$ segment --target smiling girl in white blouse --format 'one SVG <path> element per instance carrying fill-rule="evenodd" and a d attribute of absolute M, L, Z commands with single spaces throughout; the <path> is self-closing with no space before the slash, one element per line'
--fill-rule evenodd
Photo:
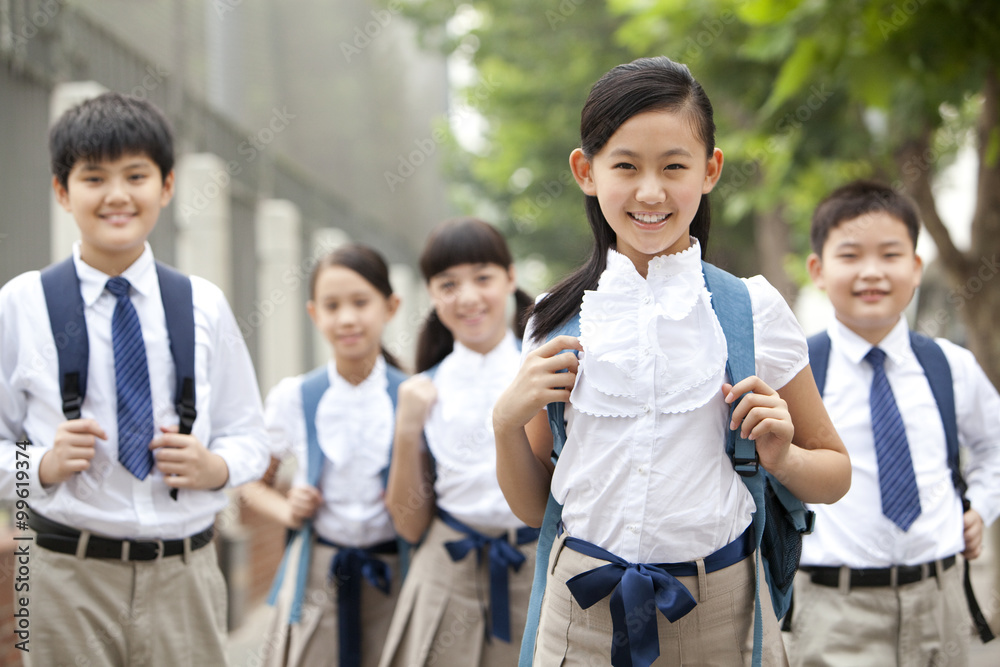
<path fill-rule="evenodd" d="M 412 560 L 380 664 L 384 667 L 428 665 L 466 667 L 509 666 L 516 662 L 530 591 L 537 530 L 529 528 L 510 511 L 497 482 L 491 415 L 494 402 L 518 370 L 521 341 L 508 326 L 507 302 L 513 293 L 520 313 L 532 300 L 516 287 L 512 258 L 503 237 L 490 224 L 470 218 L 444 222 L 430 236 L 420 262 L 433 307 L 418 341 L 417 375 L 401 385 L 393 457 L 386 501 L 400 536 L 412 542 L 422 541 Z"/>
<path fill-rule="evenodd" d="M 751 665 L 755 643 L 767 666 L 785 663 L 780 634 L 768 594 L 761 595 L 763 641 L 754 642 L 756 571 L 750 523 L 757 506 L 726 452 L 726 431 L 737 428 L 756 444 L 760 464 L 802 501 L 833 502 L 845 493 L 850 479 L 849 459 L 825 411 L 810 372 L 804 335 L 779 293 L 760 276 L 744 281 L 752 308 L 755 373 L 732 386 L 726 380 L 727 342 L 708 291 L 701 262 L 709 228 L 709 194 L 720 177 L 724 155 L 715 145 L 713 111 L 706 94 L 685 67 L 660 56 L 615 67 L 593 86 L 581 116 L 581 146 L 570 153 L 570 167 L 582 191 L 595 243 L 590 260 L 540 300 L 531 317 L 523 367 L 494 410 L 500 484 L 515 513 L 530 525 L 542 525 L 549 494 L 562 506 L 563 533 L 552 545 L 537 634 L 526 638 L 523 665 Z M 544 406 L 565 401 L 566 439 L 557 466 L 552 463 L 553 440 Z M 578 315 L 581 335 L 549 337 Z M 730 419 L 729 406 L 742 395 L 738 405 Z"/>
<path fill-rule="evenodd" d="M 271 438 L 274 462 L 291 452 L 298 463 L 293 484 L 287 496 L 274 489 L 266 478 L 242 489 L 247 504 L 294 531 L 269 601 L 276 606 L 271 630 L 264 638 L 265 665 L 338 665 L 342 667 L 374 667 L 378 662 L 399 590 L 401 579 L 396 535 L 383 500 L 386 469 L 389 464 L 394 421 L 393 394 L 403 377 L 393 357 L 381 347 L 382 332 L 398 308 L 399 298 L 393 293 L 385 260 L 371 248 L 350 243 L 321 258 L 311 276 L 311 298 L 306 307 L 315 326 L 331 345 L 333 360 L 309 374 L 283 379 L 269 394 L 265 404 L 265 419 Z"/>

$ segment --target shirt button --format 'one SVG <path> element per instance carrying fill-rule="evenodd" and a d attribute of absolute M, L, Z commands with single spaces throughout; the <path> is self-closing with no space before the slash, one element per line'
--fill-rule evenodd
<path fill-rule="evenodd" d="M 630 524 L 627 528 L 628 531 L 634 533 L 638 533 L 638 529 L 634 524 Z"/>
<path fill-rule="evenodd" d="M 647 295 L 642 298 L 642 302 L 643 304 L 647 304 L 651 303 L 652 299 L 651 296 Z"/>
<path fill-rule="evenodd" d="M 642 412 L 645 413 L 649 413 L 651 409 L 651 407 L 647 404 L 646 404 L 641 407 Z"/>
<path fill-rule="evenodd" d="M 642 474 L 645 474 L 646 472 L 646 467 L 644 466 L 639 466 L 638 468 L 638 472 Z"/>

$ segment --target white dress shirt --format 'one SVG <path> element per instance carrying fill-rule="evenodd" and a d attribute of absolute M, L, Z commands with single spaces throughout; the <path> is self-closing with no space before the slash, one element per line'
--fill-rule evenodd
<path fill-rule="evenodd" d="M 650 260 L 647 278 L 641 277 L 630 260 L 611 249 L 596 291 L 586 291 L 582 303 L 580 368 L 567 410 L 567 440 L 552 478 L 552 495 L 564 505 L 562 518 L 569 534 L 595 544 L 631 562 L 680 562 L 705 557 L 737 538 L 750 524 L 755 503 L 724 450 L 729 411 L 720 388 L 725 380 L 726 342 L 704 282 L 698 243 L 693 238 L 691 249 Z M 807 365 L 806 338 L 781 295 L 760 276 L 743 281 L 749 289 L 754 319 L 756 375 L 778 390 Z"/>
<path fill-rule="evenodd" d="M 437 399 L 425 425 L 425 435 L 436 466 L 435 490 L 438 506 L 463 522 L 477 528 L 503 530 L 525 525 L 511 512 L 496 477 L 496 450 L 492 421 L 493 406 L 500 395 L 511 382 L 519 369 L 520 353 L 513 333 L 508 331 L 503 340 L 487 354 L 479 354 L 456 341 L 453 352 L 442 361 L 433 379 L 437 392 Z"/>
<path fill-rule="evenodd" d="M 316 414 L 317 439 L 324 456 L 319 486 L 323 501 L 314 518 L 313 525 L 318 535 L 331 542 L 350 547 L 368 547 L 394 538 L 395 534 L 390 516 L 385 506 L 382 472 L 389 464 L 393 433 L 394 413 L 389 395 L 385 361 L 380 355 L 371 373 L 359 385 L 353 385 L 339 374 L 332 360 L 326 366 L 331 385 L 320 399 Z M 306 485 L 308 454 L 301 391 L 303 375 L 284 379 L 273 388 L 265 402 L 265 420 L 271 440 L 272 455 L 280 459 L 287 452 L 296 455 L 297 465 L 293 485 Z"/>
<path fill-rule="evenodd" d="M 963 512 L 951 478 L 942 420 L 925 374 L 911 347 L 907 322 L 903 317 L 878 346 L 886 353 L 885 371 L 904 423 L 919 490 L 922 512 L 906 533 L 881 513 L 881 498 L 868 399 L 874 370 L 863 358 L 873 346 L 837 320 L 829 330 L 831 346 L 823 401 L 850 455 L 853 471 L 851 488 L 838 503 L 811 507 L 817 514 L 815 532 L 803 539 L 802 565 L 878 568 L 894 565 L 913 565 L 948 557 L 964 550 Z M 959 440 L 964 456 L 964 474 L 969 486 L 967 497 L 988 526 L 1000 512 L 1000 397 L 970 352 L 944 339 L 935 339 L 946 355 L 952 372 Z"/>
<path fill-rule="evenodd" d="M 88 384 L 81 417 L 96 420 L 108 437 L 98 441 L 90 468 L 46 489 L 41 486 L 38 476 L 40 458 L 52 447 L 56 427 L 64 421 L 56 351 L 38 270 L 11 279 L 0 291 L 0 494 L 13 497 L 16 450 L 14 443 L 26 436 L 30 441 L 28 503 L 46 518 L 110 537 L 177 539 L 204 530 L 228 501 L 223 490 L 180 490 L 177 501 L 171 498 L 163 476 L 156 468 L 141 482 L 119 463 L 117 448 L 117 404 L 111 324 L 116 298 L 104 288 L 109 276 L 81 261 L 78 242 L 72 251 L 84 304 L 89 346 Z M 198 413 L 192 434 L 211 451 L 224 459 L 229 469 L 228 488 L 260 477 L 267 468 L 268 454 L 259 393 L 247 348 L 225 297 L 217 287 L 202 278 L 192 277 L 195 329 L 195 375 Z M 141 323 L 148 365 L 156 433 L 160 427 L 179 423 L 174 404 L 175 373 L 153 255 L 147 243 L 144 253 L 122 274 L 132 285 L 131 299 Z"/>

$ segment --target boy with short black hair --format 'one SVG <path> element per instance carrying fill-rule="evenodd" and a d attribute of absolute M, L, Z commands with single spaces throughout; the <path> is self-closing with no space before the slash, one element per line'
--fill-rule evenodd
<path fill-rule="evenodd" d="M 811 234 L 813 249 L 807 264 L 814 283 L 829 294 L 837 318 L 827 331 L 810 338 L 810 363 L 830 415 L 850 454 L 853 470 L 851 489 L 838 503 L 813 507 L 817 514 L 815 533 L 804 539 L 800 574 L 796 582 L 790 658 L 792 665 L 893 665 L 966 664 L 971 622 L 956 553 L 970 560 L 980 555 L 984 530 L 1000 513 L 1000 397 L 970 352 L 944 339 L 933 340 L 910 332 L 903 314 L 920 282 L 923 264 L 915 249 L 920 222 L 917 208 L 907 197 L 877 183 L 859 180 L 839 188 L 820 203 L 813 215 Z M 966 449 L 965 471 L 958 467 L 958 445 Z"/>
<path fill-rule="evenodd" d="M 12 496 L 14 471 L 26 469 L 35 542 L 32 546 L 30 665 L 225 665 L 226 591 L 212 540 L 215 514 L 228 504 L 224 489 L 261 477 L 269 460 L 255 373 L 234 317 L 220 289 L 201 278 L 187 278 L 155 261 L 147 240 L 174 191 L 172 135 L 166 120 L 153 104 L 117 93 L 107 93 L 68 110 L 50 131 L 53 186 L 58 202 L 73 216 L 81 235 L 70 260 L 13 278 L 0 292 L 0 490 Z M 65 352 L 82 343 L 79 354 Z M 17 446 L 26 437 L 32 446 Z"/>

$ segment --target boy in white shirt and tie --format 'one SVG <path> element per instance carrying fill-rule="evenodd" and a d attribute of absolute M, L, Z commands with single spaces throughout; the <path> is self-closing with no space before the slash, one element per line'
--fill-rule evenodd
<path fill-rule="evenodd" d="M 971 623 L 977 611 L 963 592 L 962 567 L 955 554 L 970 560 L 980 555 L 984 529 L 1000 514 L 1000 397 L 970 352 L 944 339 L 933 340 L 910 332 L 903 314 L 921 281 L 922 261 L 915 251 L 920 221 L 916 206 L 902 194 L 874 182 L 859 181 L 840 187 L 819 204 L 813 216 L 808 266 L 813 282 L 829 295 L 837 319 L 828 330 L 810 339 L 810 362 L 828 411 L 849 452 L 853 469 L 851 490 L 837 503 L 812 507 L 817 513 L 815 532 L 804 539 L 800 571 L 796 583 L 789 656 L 792 665 L 891 665 L 966 664 Z M 958 467 L 958 445 L 965 449 L 965 470 Z"/>
<path fill-rule="evenodd" d="M 174 190 L 172 134 L 163 115 L 148 102 L 109 92 L 68 110 L 49 133 L 56 200 L 74 217 L 81 234 L 70 259 L 42 272 L 32 271 L 14 278 L 0 290 L 0 492 L 30 503 L 32 577 L 27 599 L 31 622 L 30 665 L 225 665 L 226 593 L 212 540 L 214 517 L 228 502 L 223 489 L 261 477 L 269 460 L 255 373 L 234 317 L 220 289 L 201 278 L 188 279 L 155 262 L 147 239 Z M 177 301 L 188 328 L 184 336 L 175 321 Z M 56 351 L 83 343 L 76 355 Z M 179 279 L 186 300 L 173 292 Z M 55 268 L 66 280 L 52 283 Z M 73 375 L 72 400 L 66 382 Z M 64 370 L 77 363 L 74 375 Z"/>

